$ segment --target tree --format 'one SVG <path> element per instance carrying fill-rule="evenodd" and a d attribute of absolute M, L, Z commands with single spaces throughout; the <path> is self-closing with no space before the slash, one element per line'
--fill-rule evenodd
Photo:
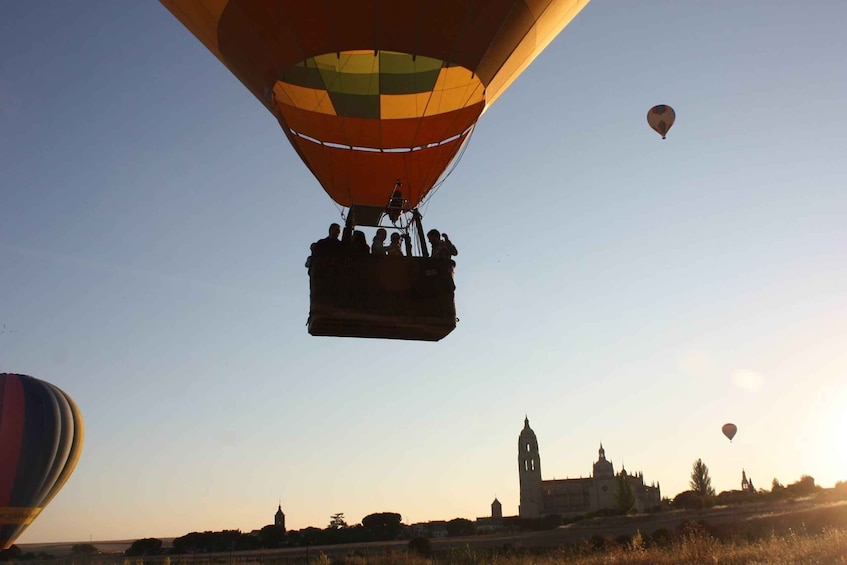
<path fill-rule="evenodd" d="M 626 514 L 634 508 L 636 501 L 635 494 L 626 474 L 624 470 L 615 477 L 615 484 L 614 499 L 615 509 L 622 514 Z"/>
<path fill-rule="evenodd" d="M 282 546 L 283 542 L 285 539 L 285 533 L 280 526 L 274 524 L 263 526 L 263 528 L 259 531 L 258 537 L 260 546 L 264 548 L 274 549 Z"/>
<path fill-rule="evenodd" d="M 802 496 L 814 494 L 819 488 L 815 484 L 814 478 L 808 475 L 802 475 L 800 480 L 787 486 L 785 490 L 793 495 L 798 495 Z"/>
<path fill-rule="evenodd" d="M 346 528 L 349 527 L 344 518 L 344 513 L 336 513 L 331 516 L 331 520 L 329 524 L 328 529 L 336 530 Z"/>
<path fill-rule="evenodd" d="M 673 506 L 677 508 L 692 509 L 703 509 L 706 505 L 706 496 L 701 495 L 691 490 L 687 490 L 676 495 L 673 500 Z"/>
<path fill-rule="evenodd" d="M 448 536 L 452 537 L 459 536 L 466 536 L 473 535 L 477 532 L 474 523 L 468 519 L 460 518 L 456 518 L 449 521 L 444 525 Z"/>
<path fill-rule="evenodd" d="M 397 513 L 387 512 L 382 513 L 376 513 L 365 516 L 362 520 L 362 524 L 373 536 L 376 541 L 395 540 L 402 530 L 401 523 L 401 515 Z"/>
<path fill-rule="evenodd" d="M 124 552 L 126 556 L 150 556 L 159 554 L 162 547 L 162 541 L 155 538 L 145 538 L 134 541 Z"/>
<path fill-rule="evenodd" d="M 689 483 L 691 490 L 703 496 L 715 496 L 715 491 L 711 484 L 711 480 L 708 468 L 699 457 L 694 463 L 692 467 L 691 478 Z"/>
<path fill-rule="evenodd" d="M 89 543 L 83 543 L 79 544 L 74 544 L 71 549 L 72 554 L 79 556 L 92 555 L 98 553 L 98 549 L 93 545 Z"/>

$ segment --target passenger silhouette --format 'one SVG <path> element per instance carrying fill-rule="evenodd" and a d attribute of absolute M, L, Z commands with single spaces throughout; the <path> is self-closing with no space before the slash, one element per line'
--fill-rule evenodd
<path fill-rule="evenodd" d="M 446 233 L 442 235 L 438 230 L 432 229 L 427 233 L 427 237 L 432 247 L 432 258 L 440 258 L 449 259 L 453 256 L 457 256 L 458 252 L 454 244 L 450 241 L 448 236 Z"/>
<path fill-rule="evenodd" d="M 386 230 L 383 228 L 379 228 L 374 236 L 372 243 L 371 250 L 371 254 L 377 256 L 386 256 L 389 246 L 385 245 L 385 241 L 387 234 Z"/>
<path fill-rule="evenodd" d="M 370 255 L 370 249 L 366 241 L 365 234 L 359 230 L 355 230 L 352 235 L 350 253 L 351 255 L 355 256 Z"/>
<path fill-rule="evenodd" d="M 319 240 L 311 245 L 311 250 L 313 255 L 327 255 L 338 254 L 341 250 L 341 241 L 338 239 L 341 232 L 341 228 L 339 224 L 333 222 L 329 227 L 328 236 Z"/>
<path fill-rule="evenodd" d="M 401 245 L 401 234 L 396 232 L 391 234 L 391 240 L 389 245 L 387 249 L 387 256 L 403 256 Z"/>

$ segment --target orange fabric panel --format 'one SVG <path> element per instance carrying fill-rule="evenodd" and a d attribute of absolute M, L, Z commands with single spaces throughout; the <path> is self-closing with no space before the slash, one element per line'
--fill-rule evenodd
<path fill-rule="evenodd" d="M 290 106 L 279 105 L 280 119 L 291 129 L 299 133 L 327 142 L 347 144 L 343 120 L 339 117 L 304 110 Z"/>
<path fill-rule="evenodd" d="M 461 147 L 464 137 L 440 146 L 411 152 L 395 153 L 363 152 L 323 146 L 304 139 L 291 136 L 292 141 L 306 164 L 333 200 L 344 207 L 353 204 L 376 206 L 385 206 L 389 200 L 397 179 L 401 179 L 403 196 L 413 204 L 418 204 L 435 183 Z"/>
<path fill-rule="evenodd" d="M 253 24 L 255 20 L 247 17 L 248 13 L 231 0 L 218 23 L 218 42 L 222 55 L 221 60 L 244 85 L 266 106 L 272 110 L 272 105 L 268 94 L 281 70 L 275 65 L 269 49 L 261 37 L 267 30 L 261 34 Z"/>
<path fill-rule="evenodd" d="M 335 52 L 341 47 L 335 39 L 336 30 L 330 28 L 331 17 L 323 1 L 281 0 L 275 0 L 275 3 L 280 5 L 285 18 L 284 22 L 294 35 L 306 57 Z M 242 1 L 243 5 L 255 2 L 255 0 Z"/>
<path fill-rule="evenodd" d="M 331 143 L 374 148 L 387 147 L 382 144 L 381 124 L 379 120 L 355 118 L 344 118 L 311 112 L 288 106 L 282 108 L 280 119 L 282 123 L 297 132 L 327 143 Z M 407 123 L 405 130 L 409 131 L 410 127 Z M 410 145 L 391 147 L 412 147 Z"/>
<path fill-rule="evenodd" d="M 359 50 L 374 50 L 375 27 L 375 15 L 377 11 L 377 0 L 358 0 L 354 2 L 350 0 L 324 0 L 327 5 L 330 18 L 328 24 L 330 32 L 339 46 L 329 52 Z"/>
<path fill-rule="evenodd" d="M 404 123 L 412 120 L 388 120 L 383 122 L 383 137 L 384 147 L 415 147 L 443 141 L 455 135 L 461 134 L 469 127 L 475 123 L 483 109 L 484 103 L 480 103 L 452 112 L 426 117 L 419 121 L 416 130 L 410 131 Z"/>
<path fill-rule="evenodd" d="M 536 21 L 550 5 L 554 3 L 554 0 L 523 0 L 533 17 Z"/>
<path fill-rule="evenodd" d="M 513 8 L 514 1 L 507 1 L 493 0 L 489 2 L 476 2 L 469 8 L 470 12 L 468 18 L 473 24 L 463 26 L 461 34 L 456 37 L 451 56 L 455 62 L 477 73 L 479 64 L 486 52 L 490 43 L 499 31 L 504 20 Z M 487 85 L 489 77 L 480 76 L 481 81 Z"/>
<path fill-rule="evenodd" d="M 230 0 L 232 8 L 221 19 L 220 34 L 223 38 L 229 33 L 237 32 L 232 23 L 228 21 L 230 18 L 250 21 L 252 28 L 249 33 L 254 33 L 265 49 L 266 53 L 264 59 L 274 70 L 275 78 L 284 70 L 296 62 L 308 56 L 299 42 L 298 37 L 288 20 L 284 7 L 281 2 L 267 2 Z M 238 50 L 241 43 L 245 38 L 240 34 L 239 39 L 231 46 L 231 50 Z"/>
<path fill-rule="evenodd" d="M 481 79 L 485 84 L 489 84 L 494 76 L 501 68 L 527 34 L 531 33 L 535 21 L 532 15 L 524 3 L 516 3 L 515 7 L 503 23 L 497 35 L 489 45 L 487 51 L 477 67 L 477 71 Z"/>
<path fill-rule="evenodd" d="M 485 104 L 481 102 L 474 105 L 452 112 L 419 119 L 415 118 L 395 120 L 374 120 L 355 118 L 341 118 L 325 114 L 315 113 L 288 106 L 281 108 L 281 121 L 294 131 L 325 142 L 373 148 L 409 148 L 440 142 L 462 133 L 475 123 Z"/>
<path fill-rule="evenodd" d="M 400 1 L 394 0 L 384 1 L 379 2 L 379 8 L 376 14 L 376 49 L 397 51 L 414 55 L 421 54 L 414 51 L 415 40 L 419 33 L 418 24 L 422 1 L 404 0 Z M 398 50 L 393 46 L 403 47 Z"/>
<path fill-rule="evenodd" d="M 549 3 L 543 13 L 538 14 L 542 0 L 527 0 L 530 7 L 537 18 L 532 39 L 532 52 L 528 55 L 524 54 L 523 45 L 515 51 L 488 84 L 487 95 L 487 107 L 491 106 L 494 102 L 549 44 L 576 16 L 587 4 L 590 0 L 555 0 Z M 529 38 L 525 38 L 523 43 L 529 43 Z"/>
<path fill-rule="evenodd" d="M 472 26 L 467 15 L 468 10 L 475 5 L 484 4 L 476 0 L 427 0 L 420 14 L 419 30 L 415 45 L 418 53 L 457 64 L 474 71 L 475 66 L 470 61 L 459 56 L 456 47 L 463 34 L 469 32 Z M 502 0 L 486 0 L 485 4 L 502 2 Z"/>

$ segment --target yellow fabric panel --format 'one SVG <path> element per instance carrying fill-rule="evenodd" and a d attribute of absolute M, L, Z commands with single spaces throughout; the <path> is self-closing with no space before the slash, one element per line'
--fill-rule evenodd
<path fill-rule="evenodd" d="M 306 110 L 326 114 L 335 115 L 336 113 L 329 96 L 326 91 L 312 89 L 289 84 L 279 81 L 274 86 L 274 93 L 278 100 L 292 106 Z"/>
<path fill-rule="evenodd" d="M 30 525 L 38 515 L 42 511 L 43 507 L 0 507 L 0 523 L 4 526 L 13 524 L 18 525 Z"/>
<path fill-rule="evenodd" d="M 382 119 L 393 119 L 412 118 L 421 116 L 426 108 L 432 93 L 430 92 L 423 93 L 399 95 L 380 95 L 380 114 Z"/>
<path fill-rule="evenodd" d="M 280 105 L 295 106 L 294 100 L 290 97 L 287 88 L 285 88 L 291 86 L 281 82 L 277 82 L 274 86 L 273 95 L 278 110 Z"/>
<path fill-rule="evenodd" d="M 457 66 L 442 68 L 435 85 L 434 90 L 442 90 L 467 87 L 470 84 L 480 84 L 479 79 L 473 75 L 471 71 L 463 67 Z"/>
<path fill-rule="evenodd" d="M 206 0 L 202 2 L 179 2 L 175 0 L 161 0 L 162 4 L 212 52 L 219 60 L 223 61 L 218 45 L 217 32 L 218 21 L 230 0 Z"/>
<path fill-rule="evenodd" d="M 481 83 L 477 82 L 476 84 L 469 84 L 463 87 L 441 90 L 437 89 L 433 91 L 431 101 L 425 112 L 425 116 L 448 112 L 478 103 L 484 101 L 485 92 Z"/>
<path fill-rule="evenodd" d="M 573 19 L 591 0 L 560 0 L 551 2 L 535 23 L 534 33 L 528 34 L 501 68 L 492 79 L 486 90 L 486 111 L 494 102 L 549 44 Z"/>
<path fill-rule="evenodd" d="M 355 50 L 343 52 L 338 54 L 333 53 L 320 55 L 313 57 L 316 66 L 321 69 L 353 74 L 373 74 L 379 72 L 379 57 L 374 55 L 374 51 L 368 51 Z"/>

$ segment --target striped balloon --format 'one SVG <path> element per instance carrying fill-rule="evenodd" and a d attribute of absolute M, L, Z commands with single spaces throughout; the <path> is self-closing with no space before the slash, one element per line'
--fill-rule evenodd
<path fill-rule="evenodd" d="M 58 492 L 69 478 L 79 458 L 83 444 L 84 430 L 82 418 L 76 405 L 68 395 L 52 384 L 25 375 L 0 373 L 0 549 L 8 548 Z"/>

